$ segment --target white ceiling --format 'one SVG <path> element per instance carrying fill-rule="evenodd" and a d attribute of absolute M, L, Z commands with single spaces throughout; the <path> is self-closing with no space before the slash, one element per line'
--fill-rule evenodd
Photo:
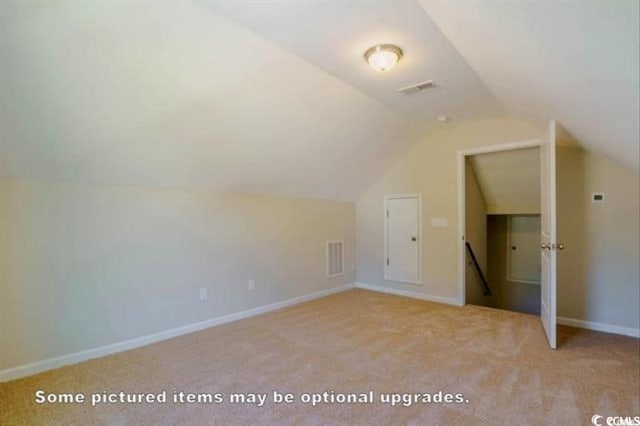
<path fill-rule="evenodd" d="M 161 2 L 142 0 L 134 2 L 40 1 L 0 2 L 0 176 L 154 186 L 198 188 L 354 200 L 409 146 L 418 140 L 442 113 L 459 122 L 507 113 L 541 124 L 555 118 L 586 147 L 638 167 L 638 2 L 543 3 L 451 2 L 380 1 L 310 2 L 216 2 L 208 0 Z M 378 73 L 368 67 L 361 55 L 369 46 L 384 42 L 396 43 L 405 50 L 405 58 L 390 72 Z M 433 78 L 441 87 L 411 96 L 398 94 L 395 89 Z"/>
<path fill-rule="evenodd" d="M 136 2 L 1 2 L 0 8 L 0 169 L 3 176 L 155 186 L 209 188 L 237 191 L 353 200 L 418 134 L 406 118 L 333 76 L 242 27 L 193 2 Z"/>
<path fill-rule="evenodd" d="M 553 1 L 507 2 L 472 0 L 462 2 L 430 0 L 420 2 L 439 27 L 510 113 L 541 124 L 555 118 L 586 148 L 607 155 L 638 170 L 640 159 L 639 105 L 640 81 L 640 2 L 615 0 L 606 1 L 558 2 Z"/>
<path fill-rule="evenodd" d="M 425 12 L 417 1 L 284 1 L 246 2 L 211 0 L 198 0 L 203 4 L 290 51 L 312 64 L 335 76 L 407 117 L 433 122 L 438 115 L 450 115 L 458 121 L 505 114 L 495 98 Z M 362 56 L 371 45 L 394 43 L 403 49 L 404 57 L 393 70 L 381 73 L 372 70 Z M 440 86 L 436 89 L 411 95 L 398 94 L 397 89 L 432 79 Z"/>
<path fill-rule="evenodd" d="M 540 213 L 540 154 L 539 147 L 529 148 L 474 155 L 469 158 L 479 186 L 484 197 L 488 214 L 527 213 Z"/>

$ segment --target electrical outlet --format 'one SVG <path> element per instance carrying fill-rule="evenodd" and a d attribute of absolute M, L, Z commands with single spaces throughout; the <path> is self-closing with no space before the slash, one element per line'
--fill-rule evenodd
<path fill-rule="evenodd" d="M 199 299 L 200 301 L 204 301 L 208 299 L 208 295 L 207 288 L 200 288 L 199 291 Z"/>
<path fill-rule="evenodd" d="M 253 280 L 249 280 L 248 283 L 248 290 L 250 291 L 254 291 L 255 289 L 255 281 Z"/>

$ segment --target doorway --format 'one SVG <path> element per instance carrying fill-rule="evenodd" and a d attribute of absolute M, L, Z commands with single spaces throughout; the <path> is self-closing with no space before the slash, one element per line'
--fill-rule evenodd
<path fill-rule="evenodd" d="M 556 285 L 557 279 L 557 252 L 565 247 L 557 241 L 556 204 L 556 141 L 558 134 L 562 134 L 562 128 L 558 127 L 555 121 L 551 121 L 544 134 L 540 139 L 462 150 L 458 150 L 458 303 L 463 306 L 467 303 L 466 281 L 467 273 L 467 173 L 469 169 L 468 157 L 480 154 L 510 152 L 532 148 L 537 148 L 540 154 L 538 168 L 539 172 L 540 206 L 540 320 L 551 349 L 556 349 L 557 299 Z"/>
<path fill-rule="evenodd" d="M 465 285 L 466 303 L 538 315 L 540 313 L 540 148 L 536 146 L 468 155 L 465 159 L 465 226 L 466 266 Z"/>
<path fill-rule="evenodd" d="M 542 139 L 537 140 L 517 142 L 458 151 L 458 161 L 457 165 L 458 179 L 458 302 L 462 307 L 468 302 L 466 281 L 467 277 L 467 251 L 472 244 L 473 230 L 467 230 L 467 220 L 468 202 L 473 203 L 467 190 L 474 185 L 468 185 L 469 174 L 473 172 L 468 160 L 476 155 L 494 153 L 513 154 L 534 147 L 539 153 L 539 164 L 533 168 L 539 172 L 540 255 L 540 320 L 551 349 L 556 349 L 557 299 L 556 285 L 557 281 L 557 251 L 564 248 L 563 244 L 557 242 L 556 200 L 556 141 L 559 129 L 555 121 L 551 121 Z M 511 173 L 509 179 L 504 175 L 498 174 L 500 182 L 508 182 L 511 187 L 511 180 L 518 180 L 520 175 Z M 485 216 L 495 207 L 497 207 L 485 202 Z M 481 262 L 474 261 L 478 256 L 472 256 L 472 264 L 481 266 Z M 516 163 L 506 164 L 504 170 L 514 166 L 518 167 Z M 496 211 L 506 207 L 499 204 Z M 485 239 L 487 230 L 485 225 L 484 229 Z M 492 293 L 490 289 L 484 293 Z"/>

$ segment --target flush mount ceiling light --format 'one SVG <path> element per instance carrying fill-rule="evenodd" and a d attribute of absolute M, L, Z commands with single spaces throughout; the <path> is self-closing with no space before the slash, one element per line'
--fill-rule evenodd
<path fill-rule="evenodd" d="M 403 50 L 397 46 L 389 44 L 380 44 L 382 45 L 377 45 L 370 48 L 364 53 L 364 58 L 373 69 L 379 71 L 385 71 L 394 67 L 403 56 Z"/>

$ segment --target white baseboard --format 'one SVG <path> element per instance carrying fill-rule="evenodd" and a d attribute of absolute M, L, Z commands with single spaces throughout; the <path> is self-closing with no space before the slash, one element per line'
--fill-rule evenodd
<path fill-rule="evenodd" d="M 451 305 L 460 306 L 460 304 L 457 298 L 452 298 L 432 295 L 410 291 L 375 285 L 358 282 L 356 282 L 354 287 L 379 292 L 386 293 L 408 297 L 423 300 Z"/>
<path fill-rule="evenodd" d="M 563 317 L 557 317 L 557 324 L 592 330 L 624 335 L 639 338 L 640 336 L 640 329 L 620 326 L 596 322 Z M 436 296 L 404 290 L 357 282 L 354 287 L 373 291 L 399 295 L 424 300 L 452 305 L 461 306 L 457 298 L 449 298 L 440 296 Z"/>
<path fill-rule="evenodd" d="M 91 359 L 105 356 L 143 346 L 160 341 L 246 318 L 287 307 L 347 290 L 356 286 L 352 283 L 267 305 L 239 312 L 230 314 L 145 336 L 96 348 L 61 356 L 3 370 L 0 370 L 0 382 L 12 380 L 71 364 L 82 362 Z"/>
<path fill-rule="evenodd" d="M 276 310 L 351 289 L 355 287 L 373 291 L 386 293 L 451 305 L 460 306 L 457 299 L 426 294 L 357 282 L 336 287 L 263 306 L 231 314 L 137 338 L 100 347 L 11 368 L 0 371 L 0 382 L 12 380 L 60 367 L 132 349 L 175 337 Z M 564 317 L 558 317 L 557 324 L 636 337 L 640 337 L 640 329 L 613 325 Z"/>
<path fill-rule="evenodd" d="M 603 323 L 575 319 L 564 317 L 558 317 L 556 322 L 560 325 L 563 325 L 580 328 L 591 330 L 624 335 L 633 337 L 640 338 L 640 329 L 620 326 Z"/>

